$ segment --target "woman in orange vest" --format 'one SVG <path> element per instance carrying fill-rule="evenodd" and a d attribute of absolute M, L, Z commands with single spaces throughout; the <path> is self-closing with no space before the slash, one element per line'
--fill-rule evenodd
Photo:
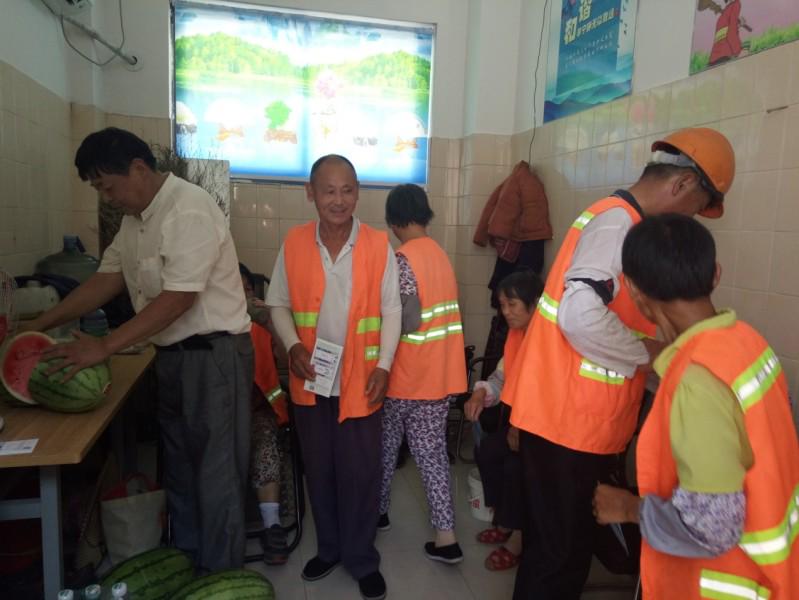
<path fill-rule="evenodd" d="M 450 397 L 465 391 L 467 387 L 462 326 L 458 303 L 458 287 L 452 267 L 445 252 L 425 231 L 433 216 L 424 189 L 412 184 L 396 186 L 388 195 L 386 206 L 386 221 L 402 244 L 396 253 L 400 277 L 400 294 L 403 306 L 402 333 L 390 374 L 383 415 L 383 471 L 378 529 L 385 531 L 390 528 L 388 513 L 391 483 L 403 434 L 407 437 L 408 445 L 422 476 L 436 538 L 424 545 L 427 558 L 453 565 L 464 559 L 454 533 L 454 515 L 446 441 L 446 426 Z"/>
<path fill-rule="evenodd" d="M 249 269 L 244 264 L 238 263 L 252 325 L 250 330 L 254 351 L 254 376 L 252 399 L 250 482 L 256 493 L 264 526 L 264 530 L 260 539 L 264 554 L 264 562 L 269 565 L 283 565 L 288 559 L 287 535 L 280 522 L 279 507 L 282 455 L 278 441 L 279 426 L 288 421 L 286 397 L 280 385 L 273 352 L 273 339 L 269 330 L 270 325 L 267 306 L 255 295 L 255 280 Z"/>
<path fill-rule="evenodd" d="M 494 526 L 479 533 L 476 540 L 483 544 L 502 544 L 489 554 L 484 563 L 488 570 L 504 570 L 512 568 L 518 564 L 522 546 L 522 513 L 521 464 L 518 452 L 519 445 L 519 430 L 509 424 L 510 407 L 501 395 L 506 373 L 513 368 L 518 349 L 543 289 L 543 283 L 533 270 L 514 272 L 501 280 L 497 287 L 498 300 L 502 314 L 508 325 L 509 333 L 505 343 L 503 356 L 494 372 L 484 381 L 476 382 L 473 393 L 464 406 L 465 417 L 476 423 L 484 408 L 494 406 L 501 402 L 499 425 L 496 430 L 481 439 L 475 455 L 483 486 L 485 504 L 494 510 Z"/>
<path fill-rule="evenodd" d="M 627 284 L 635 303 L 648 318 L 657 324 L 670 344 L 653 363 L 662 381 L 637 445 L 637 478 L 641 497 L 603 484 L 596 488 L 593 512 L 600 523 L 639 522 L 643 539 L 641 565 L 643 596 L 649 600 L 717 598 L 785 600 L 799 598 L 799 550 L 793 548 L 799 519 L 799 449 L 788 397 L 786 380 L 779 361 L 765 339 L 730 310 L 717 311 L 709 298 L 720 277 L 712 235 L 700 223 L 681 215 L 650 217 L 631 229 L 623 245 L 622 262 Z"/>

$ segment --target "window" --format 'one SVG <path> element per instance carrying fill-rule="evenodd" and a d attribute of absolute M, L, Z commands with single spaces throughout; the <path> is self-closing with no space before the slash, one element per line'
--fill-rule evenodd
<path fill-rule="evenodd" d="M 178 152 L 185 157 L 229 159 L 233 178 L 306 179 L 315 159 L 327 153 L 341 153 L 353 161 L 362 182 L 376 184 L 403 182 L 426 183 L 434 26 L 361 19 L 239 4 L 177 1 L 174 10 L 174 86 L 176 140 Z"/>

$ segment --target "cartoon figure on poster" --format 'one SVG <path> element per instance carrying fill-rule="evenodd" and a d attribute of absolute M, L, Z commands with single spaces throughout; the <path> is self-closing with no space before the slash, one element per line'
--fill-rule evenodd
<path fill-rule="evenodd" d="M 741 14 L 741 0 L 721 0 L 725 3 L 723 7 L 712 0 L 700 0 L 697 10 L 710 10 L 718 15 L 715 31 L 713 44 L 708 65 L 713 66 L 737 57 L 744 51 L 744 45 L 741 40 L 740 33 L 741 28 L 751 33 L 752 29 Z"/>
<path fill-rule="evenodd" d="M 690 73 L 694 74 L 710 67 L 765 50 L 799 39 L 799 2 L 787 0 L 697 0 L 690 67 Z"/>

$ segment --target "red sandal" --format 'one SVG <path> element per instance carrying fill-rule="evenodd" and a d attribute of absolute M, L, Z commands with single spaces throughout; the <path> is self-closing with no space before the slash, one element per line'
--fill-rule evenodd
<path fill-rule="evenodd" d="M 484 564 L 487 569 L 491 571 L 500 571 L 510 569 L 518 565 L 520 558 L 519 556 L 512 553 L 506 548 L 503 546 L 500 547 L 491 552 L 485 560 Z"/>
<path fill-rule="evenodd" d="M 512 531 L 502 531 L 499 527 L 494 527 L 482 531 L 477 534 L 476 538 L 478 542 L 486 544 L 504 544 L 510 538 Z"/>

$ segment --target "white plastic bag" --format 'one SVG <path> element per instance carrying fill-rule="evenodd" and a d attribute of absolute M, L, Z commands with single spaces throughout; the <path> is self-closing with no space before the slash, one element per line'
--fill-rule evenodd
<path fill-rule="evenodd" d="M 160 489 L 143 474 L 133 474 L 105 494 L 101 502 L 101 517 L 105 541 L 111 563 L 116 564 L 128 558 L 159 546 L 165 520 L 165 490 Z"/>

